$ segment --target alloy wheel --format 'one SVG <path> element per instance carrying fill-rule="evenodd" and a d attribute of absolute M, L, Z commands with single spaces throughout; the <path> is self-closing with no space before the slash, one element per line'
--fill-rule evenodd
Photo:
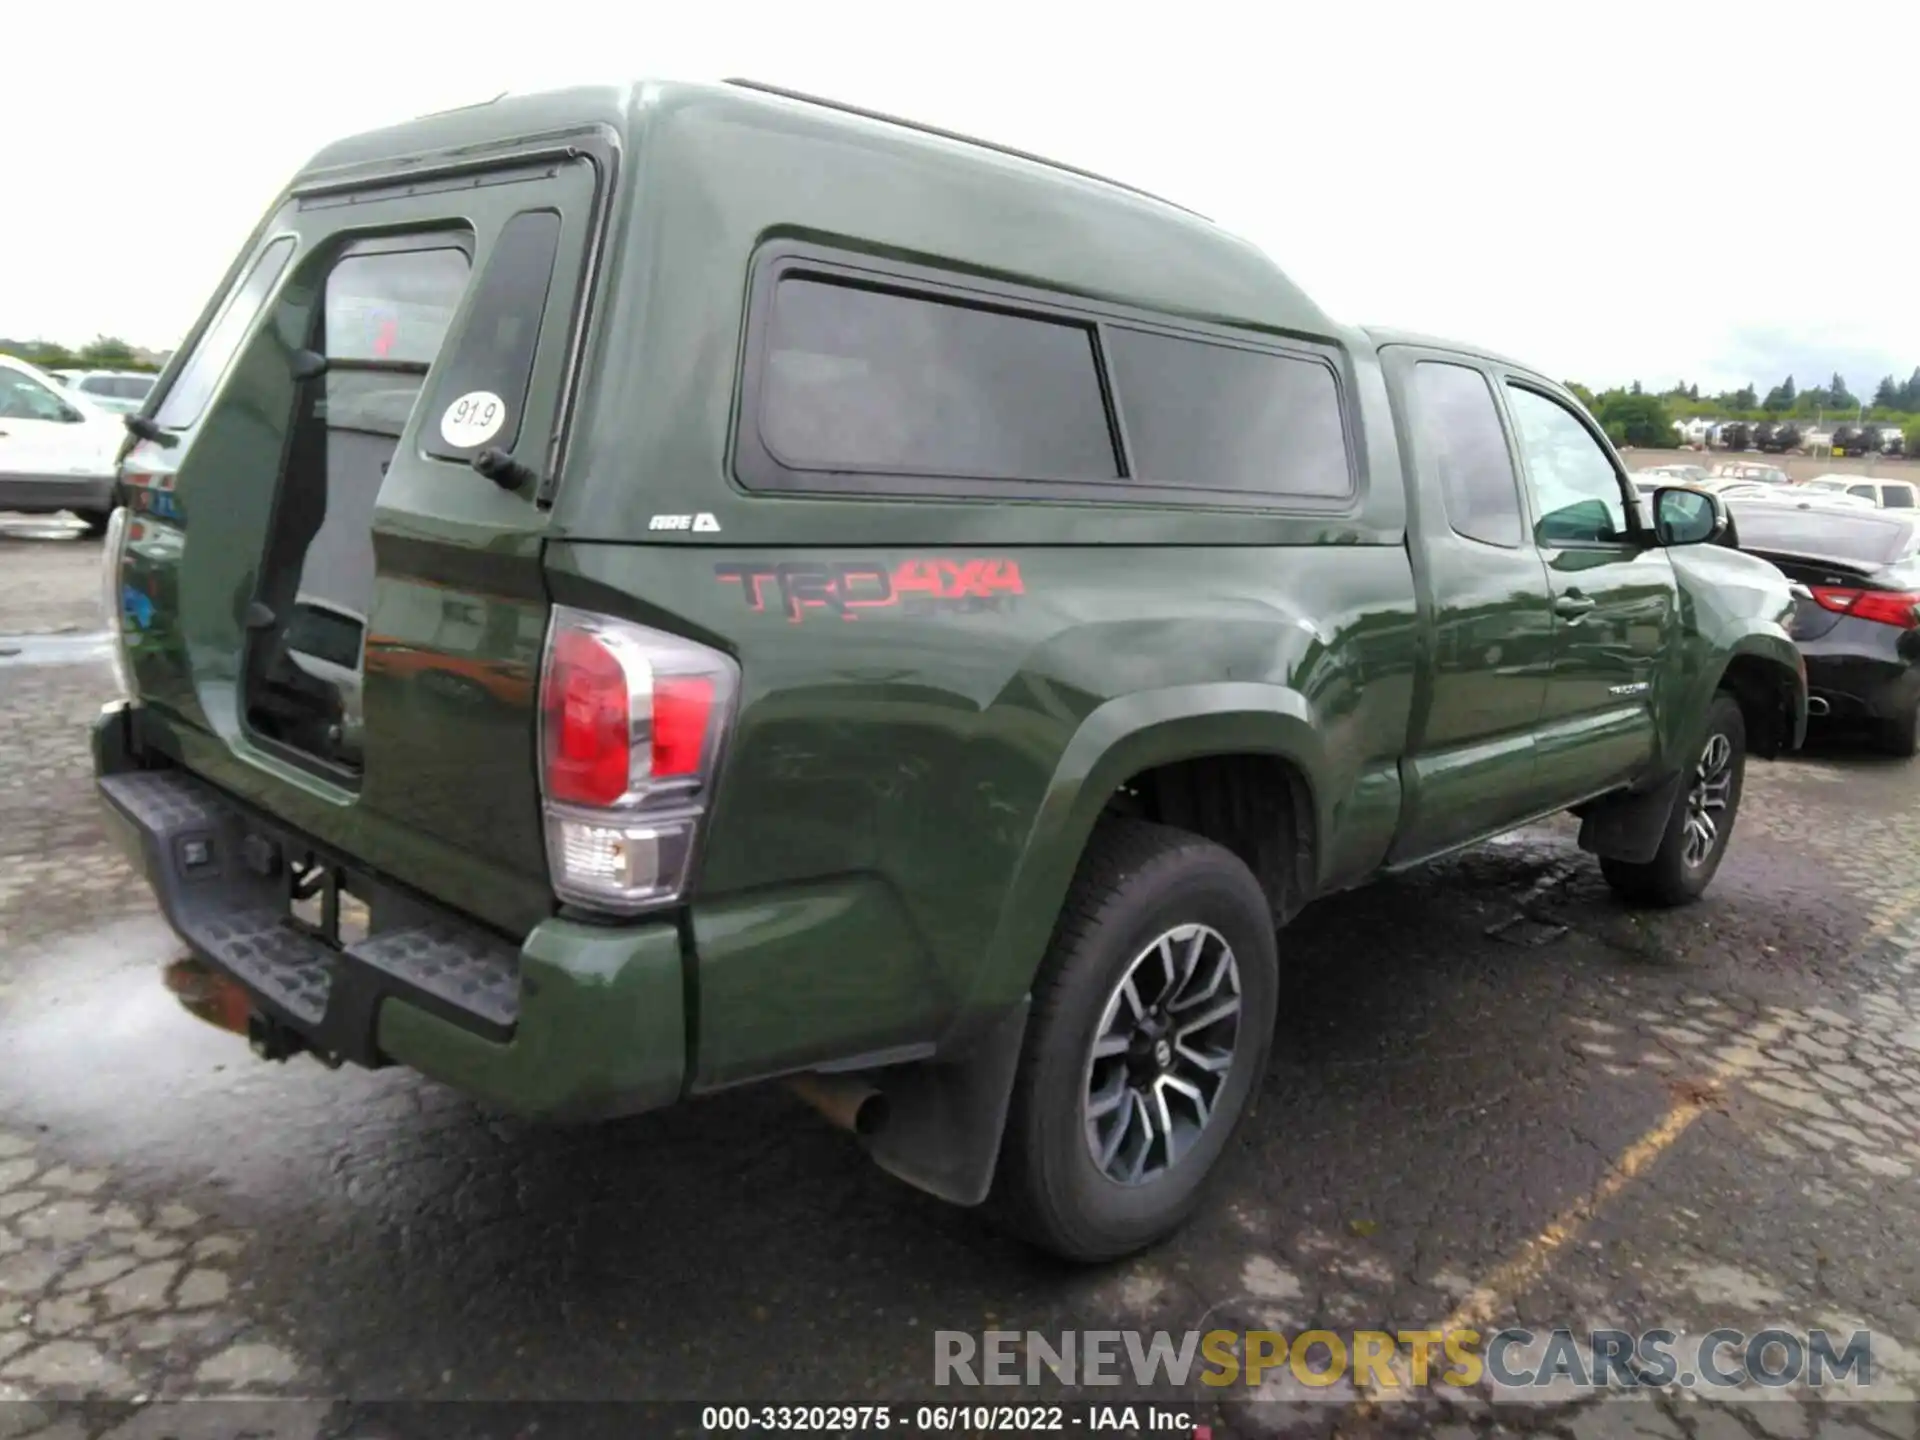
<path fill-rule="evenodd" d="M 1231 1068 L 1239 1038 L 1242 998 L 1238 966 L 1232 948 L 1217 931 L 1199 923 L 1171 928 L 1141 950 L 1130 963 L 1105 1004 L 1085 1068 L 1082 1111 L 1088 1148 L 1100 1172 L 1120 1184 L 1137 1185 L 1157 1178 L 1190 1151 L 1213 1118 L 1215 1106 Z"/>
<path fill-rule="evenodd" d="M 1709 737 L 1698 762 L 1688 794 L 1683 859 L 1688 866 L 1698 868 L 1711 857 L 1719 840 L 1731 797 L 1733 746 L 1726 734 L 1717 732 Z"/>

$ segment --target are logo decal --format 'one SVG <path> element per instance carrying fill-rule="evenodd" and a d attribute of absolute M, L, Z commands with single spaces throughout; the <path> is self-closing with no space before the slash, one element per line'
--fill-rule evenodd
<path fill-rule="evenodd" d="M 714 515 L 706 511 L 695 514 L 657 514 L 650 517 L 649 531 L 668 531 L 706 533 L 717 533 L 722 528 Z"/>
<path fill-rule="evenodd" d="M 821 612 L 851 622 L 870 610 L 898 608 L 913 614 L 958 613 L 1000 610 L 1026 592 L 1017 560 L 1002 558 L 909 559 L 893 567 L 870 561 L 755 563 L 716 564 L 716 579 L 739 585 L 748 608 L 756 612 L 779 611 L 792 623 L 800 623 L 809 612 Z"/>

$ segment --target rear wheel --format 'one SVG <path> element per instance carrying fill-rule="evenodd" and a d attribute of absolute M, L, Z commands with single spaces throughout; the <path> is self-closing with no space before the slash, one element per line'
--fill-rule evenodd
<path fill-rule="evenodd" d="M 1659 850 L 1649 862 L 1640 863 L 1602 857 L 1601 872 L 1618 895 L 1635 903 L 1669 907 L 1689 902 L 1704 892 L 1720 865 L 1735 824 L 1743 783 L 1746 746 L 1744 719 L 1736 699 L 1724 692 L 1716 695 L 1710 709 L 1706 736 L 1672 810 Z"/>
<path fill-rule="evenodd" d="M 1913 758 L 1920 750 L 1920 707 L 1916 707 L 1897 717 L 1879 722 L 1875 736 L 1879 748 L 1887 754 L 1900 758 Z"/>
<path fill-rule="evenodd" d="M 1266 1065 L 1277 991 L 1276 943 L 1270 909 L 1251 870 L 1227 849 L 1187 832 L 1134 820 L 1103 825 L 1084 856 L 1036 986 L 1032 1016 L 1010 1106 L 993 1196 L 993 1207 L 1010 1226 L 1044 1249 L 1076 1261 L 1109 1259 L 1140 1249 L 1175 1229 L 1192 1212 L 1245 1113 Z"/>

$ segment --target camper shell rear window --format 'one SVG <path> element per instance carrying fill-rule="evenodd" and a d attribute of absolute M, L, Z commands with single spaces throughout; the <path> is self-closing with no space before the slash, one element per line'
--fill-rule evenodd
<path fill-rule="evenodd" d="M 561 215 L 551 208 L 523 210 L 506 221 L 487 254 L 473 288 L 466 322 L 442 359 L 424 415 L 455 417 L 453 428 L 438 423 L 422 429 L 427 454 L 442 459 L 468 461 L 484 447 L 512 451 L 519 438 L 540 334 L 545 319 L 561 233 Z M 498 406 L 498 419 L 487 409 Z"/>

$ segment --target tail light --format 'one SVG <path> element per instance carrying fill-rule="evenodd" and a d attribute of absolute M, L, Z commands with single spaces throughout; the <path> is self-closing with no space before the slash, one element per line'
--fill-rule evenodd
<path fill-rule="evenodd" d="M 625 621 L 563 606 L 554 609 L 541 680 L 541 770 L 549 867 L 555 892 L 562 900 L 613 913 L 630 914 L 678 901 L 686 889 L 697 838 L 738 690 L 738 667 L 731 658 L 709 647 Z"/>
<path fill-rule="evenodd" d="M 1816 603 L 1828 610 L 1855 618 L 1891 625 L 1904 629 L 1920 628 L 1920 594 L 1908 592 L 1891 592 L 1827 586 L 1813 586 L 1812 595 Z"/>
<path fill-rule="evenodd" d="M 119 696 L 131 700 L 134 695 L 133 679 L 126 653 L 124 580 L 124 555 L 130 520 L 126 506 L 117 506 L 111 513 L 103 542 L 101 596 L 105 622 L 111 634 L 111 659 Z"/>

